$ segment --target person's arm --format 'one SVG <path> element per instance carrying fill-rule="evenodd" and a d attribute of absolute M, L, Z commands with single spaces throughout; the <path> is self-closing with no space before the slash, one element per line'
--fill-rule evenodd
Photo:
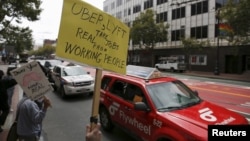
<path fill-rule="evenodd" d="M 86 128 L 86 136 L 85 137 L 86 141 L 101 141 L 102 134 L 100 130 L 100 124 L 99 123 L 94 127 L 93 127 L 92 131 L 90 125 L 87 125 Z"/>
<path fill-rule="evenodd" d="M 32 120 L 36 123 L 41 123 L 43 120 L 46 114 L 47 108 L 50 107 L 51 107 L 51 103 L 49 99 L 45 96 L 44 97 L 43 102 L 42 100 L 43 106 L 41 110 L 38 105 L 36 104 L 38 103 L 33 102 L 32 106 L 31 107 L 33 108 L 31 108 L 33 115 L 32 113 L 33 117 L 32 115 L 33 119 Z"/>

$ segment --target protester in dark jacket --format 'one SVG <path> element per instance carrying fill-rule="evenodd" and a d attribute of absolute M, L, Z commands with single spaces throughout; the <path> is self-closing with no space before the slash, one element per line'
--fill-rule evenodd
<path fill-rule="evenodd" d="M 2 78 L 4 74 L 4 73 L 1 69 L 0 71 L 0 113 L 1 111 L 0 119 L 0 132 L 4 131 L 3 130 L 1 127 L 2 126 L 3 126 L 5 122 L 9 112 L 10 106 L 9 108 L 8 100 L 8 96 L 7 89 L 12 87 L 16 85 L 17 83 L 14 79 L 4 80 Z"/>
<path fill-rule="evenodd" d="M 8 97 L 8 103 L 10 107 L 10 111 L 14 111 L 13 110 L 11 107 L 12 103 L 12 99 L 14 92 L 15 86 L 12 87 L 7 89 Z M 5 76 L 1 79 L 5 79 L 10 80 L 14 78 L 12 77 L 10 72 L 16 68 L 17 67 L 10 67 L 7 69 L 7 73 L 6 76 Z"/>

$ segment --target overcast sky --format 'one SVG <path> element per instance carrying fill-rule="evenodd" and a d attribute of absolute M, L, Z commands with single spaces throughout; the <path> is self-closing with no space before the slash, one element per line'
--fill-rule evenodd
<path fill-rule="evenodd" d="M 31 22 L 25 21 L 23 23 L 24 26 L 27 26 L 33 30 L 33 37 L 35 41 L 35 45 L 42 45 L 44 39 L 49 39 L 53 40 L 57 39 L 58 34 L 59 30 L 60 22 L 62 7 L 63 0 L 42 0 L 43 2 L 41 6 L 43 10 L 40 16 L 40 20 L 35 22 Z M 105 0 L 82 0 L 102 10 L 103 8 L 103 1 Z"/>

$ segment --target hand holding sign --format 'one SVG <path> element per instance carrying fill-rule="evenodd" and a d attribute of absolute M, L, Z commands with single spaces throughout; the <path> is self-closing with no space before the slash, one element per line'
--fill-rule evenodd
<path fill-rule="evenodd" d="M 45 96 L 44 97 L 43 101 L 44 105 L 44 108 L 47 109 L 49 107 L 53 108 L 52 107 L 52 105 L 50 100 Z"/>

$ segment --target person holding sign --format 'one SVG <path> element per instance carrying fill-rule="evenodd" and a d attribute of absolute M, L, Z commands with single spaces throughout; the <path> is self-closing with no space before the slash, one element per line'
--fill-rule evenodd
<path fill-rule="evenodd" d="M 34 100 L 34 101 L 27 97 L 25 93 L 24 94 L 23 99 L 20 101 L 18 105 L 19 113 L 17 121 L 17 132 L 19 136 L 19 140 L 22 141 L 39 141 L 42 129 L 42 124 L 43 120 L 45 117 L 48 107 L 51 107 L 51 103 L 49 99 L 46 97 L 45 96 L 37 100 Z M 20 106 L 20 102 L 22 102 L 21 104 Z"/>

